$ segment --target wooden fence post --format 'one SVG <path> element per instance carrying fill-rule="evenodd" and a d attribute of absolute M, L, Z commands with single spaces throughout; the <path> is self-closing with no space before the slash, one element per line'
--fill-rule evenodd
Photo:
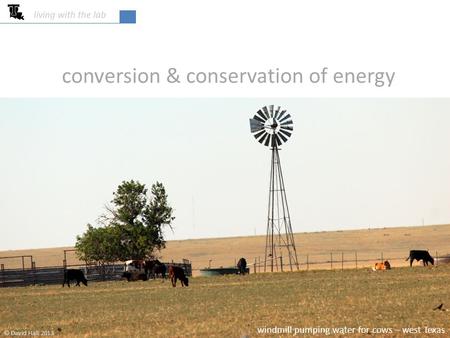
<path fill-rule="evenodd" d="M 280 257 L 280 262 L 281 272 L 283 272 L 283 260 L 281 255 Z"/>
<path fill-rule="evenodd" d="M 331 251 L 330 255 L 331 261 L 330 259 L 331 266 L 331 270 L 333 270 L 333 255 Z"/>
<path fill-rule="evenodd" d="M 254 272 L 256 275 L 256 271 L 257 261 L 255 256 L 254 268 Z"/>
<path fill-rule="evenodd" d="M 309 253 L 308 255 L 307 253 L 306 258 L 307 271 L 309 271 Z"/>

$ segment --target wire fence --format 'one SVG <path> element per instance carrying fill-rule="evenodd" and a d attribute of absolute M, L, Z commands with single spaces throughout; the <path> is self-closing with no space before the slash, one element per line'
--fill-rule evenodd
<path fill-rule="evenodd" d="M 350 269 L 371 268 L 377 263 L 388 261 L 392 267 L 396 267 L 409 266 L 410 264 L 406 256 L 399 256 L 399 252 L 382 252 L 336 251 L 325 253 L 319 253 L 299 255 L 298 267 L 292 262 L 292 269 L 288 258 L 280 256 L 276 258 L 264 261 L 260 256 L 253 259 L 247 260 L 247 266 L 251 273 L 276 272 L 319 270 L 341 270 Z M 203 271 L 210 269 L 219 269 L 236 268 L 236 263 L 239 258 L 234 258 L 234 264 L 223 264 L 223 259 L 218 260 L 216 256 L 212 259 L 195 261 L 193 270 L 194 276 L 201 275 Z M 450 253 L 443 254 L 436 251 L 432 252 L 429 253 L 434 257 L 434 265 L 450 263 Z M 413 265 L 423 264 L 424 263 L 415 261 Z M 218 267 L 217 263 L 222 263 Z"/>
<path fill-rule="evenodd" d="M 248 264 L 252 273 L 271 272 L 279 272 L 303 270 L 339 270 L 365 268 L 372 267 L 376 263 L 388 261 L 392 267 L 409 266 L 410 262 L 408 258 L 395 256 L 381 252 L 376 256 L 369 253 L 358 253 L 357 251 L 351 252 L 332 252 L 325 254 L 306 254 L 299 260 L 298 268 L 295 264 L 287 263 L 285 258 L 281 256 L 276 258 L 261 261 L 261 257 L 256 257 L 253 262 Z M 436 251 L 434 258 L 434 265 L 445 264 L 450 263 L 450 254 L 441 254 Z M 423 264 L 416 262 L 412 264 Z"/>

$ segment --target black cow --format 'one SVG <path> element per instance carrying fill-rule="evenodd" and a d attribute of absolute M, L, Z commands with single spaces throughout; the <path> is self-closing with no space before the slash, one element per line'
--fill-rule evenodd
<path fill-rule="evenodd" d="M 414 260 L 420 261 L 422 259 L 424 267 L 426 265 L 428 266 L 429 261 L 433 266 L 434 264 L 434 260 L 432 256 L 430 255 L 428 251 L 424 250 L 411 250 L 409 254 L 409 256 L 406 260 L 410 259 L 410 265 L 411 267 Z"/>
<path fill-rule="evenodd" d="M 87 285 L 87 280 L 84 275 L 83 271 L 78 269 L 67 269 L 64 271 L 64 275 L 63 288 L 66 283 L 67 283 L 68 287 L 70 287 L 70 281 L 72 280 L 76 280 L 76 286 L 80 286 L 80 282 L 82 282 L 86 287 Z"/>
<path fill-rule="evenodd" d="M 239 271 L 239 275 L 240 274 L 246 275 L 244 274 L 248 273 L 247 267 L 247 263 L 245 258 L 241 257 L 243 258 L 240 258 L 237 264 L 237 267 Z"/>
<path fill-rule="evenodd" d="M 153 268 L 153 275 L 156 279 L 156 277 L 160 277 L 163 279 L 167 278 L 166 277 L 166 273 L 167 269 L 166 270 L 166 265 L 162 263 L 158 264 L 156 264 Z"/>
<path fill-rule="evenodd" d="M 169 267 L 169 277 L 171 280 L 173 287 L 177 287 L 176 286 L 177 279 L 180 279 L 182 287 L 186 286 L 187 287 L 189 283 L 189 281 L 185 274 L 184 270 L 180 267 L 171 265 Z"/>
<path fill-rule="evenodd" d="M 145 269 L 145 273 L 149 278 L 152 277 L 156 279 L 157 276 L 161 276 L 161 278 L 165 279 L 166 277 L 166 273 L 167 269 L 164 263 L 161 262 L 157 259 L 153 260 L 151 260 L 145 261 L 145 266 L 144 264 Z"/>

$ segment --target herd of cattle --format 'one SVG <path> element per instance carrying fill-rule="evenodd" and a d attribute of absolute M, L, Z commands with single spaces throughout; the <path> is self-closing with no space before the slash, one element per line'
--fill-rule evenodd
<path fill-rule="evenodd" d="M 130 260 L 125 262 L 125 268 L 122 277 L 130 281 L 154 279 L 159 278 L 166 279 L 166 274 L 168 270 L 168 276 L 173 286 L 176 287 L 177 281 L 180 280 L 182 286 L 189 286 L 189 280 L 183 268 L 175 265 L 169 265 L 167 269 L 166 265 L 158 260 L 150 260 L 146 261 L 140 260 Z M 82 282 L 86 287 L 88 282 L 83 271 L 79 269 L 65 269 L 64 273 L 63 288 L 66 283 L 69 288 L 70 286 L 70 281 L 75 281 L 78 287 Z"/>
<path fill-rule="evenodd" d="M 159 278 L 166 279 L 166 274 L 168 271 L 168 276 L 171 281 L 173 287 L 176 287 L 177 281 L 180 280 L 182 287 L 190 285 L 183 268 L 175 265 L 169 265 L 167 269 L 165 264 L 156 259 L 147 261 L 139 260 L 130 260 L 125 262 L 125 268 L 122 277 L 127 279 L 127 281 L 146 280 Z M 63 288 L 66 283 L 70 288 L 70 281 L 75 280 L 76 282 L 76 286 L 80 286 L 80 282 L 87 286 L 87 281 L 82 270 L 76 269 L 66 269 L 64 272 Z M 406 261 L 410 260 L 410 265 L 411 267 L 414 260 L 420 261 L 422 260 L 424 266 L 428 266 L 428 262 L 434 265 L 434 258 L 425 250 L 411 250 Z M 381 270 L 389 270 L 392 268 L 388 260 L 383 262 L 377 262 L 373 268 L 374 271 Z M 239 274 L 243 274 L 248 273 L 246 258 L 241 258 L 237 264 Z"/>

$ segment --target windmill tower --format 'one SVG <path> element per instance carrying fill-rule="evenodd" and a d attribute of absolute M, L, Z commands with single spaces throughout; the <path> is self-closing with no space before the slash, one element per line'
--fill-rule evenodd
<path fill-rule="evenodd" d="M 279 107 L 274 110 L 274 106 L 270 105 L 259 110 L 250 121 L 251 132 L 258 141 L 271 149 L 271 160 L 267 228 L 265 252 L 264 269 L 273 272 L 275 269 L 283 271 L 283 265 L 289 264 L 291 272 L 294 268 L 299 269 L 297 255 L 291 223 L 279 153 L 280 147 L 291 136 L 293 129 L 293 122 L 290 115 Z"/>

